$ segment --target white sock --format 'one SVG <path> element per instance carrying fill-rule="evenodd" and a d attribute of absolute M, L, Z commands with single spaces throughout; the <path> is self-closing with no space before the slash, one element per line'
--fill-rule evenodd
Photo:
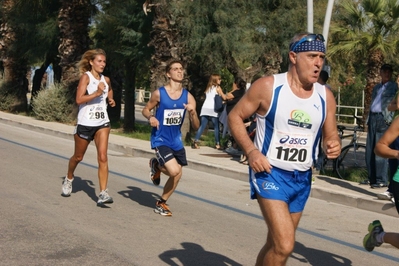
<path fill-rule="evenodd" d="M 385 233 L 384 231 L 376 235 L 376 241 L 379 243 L 384 243 L 384 237 Z"/>

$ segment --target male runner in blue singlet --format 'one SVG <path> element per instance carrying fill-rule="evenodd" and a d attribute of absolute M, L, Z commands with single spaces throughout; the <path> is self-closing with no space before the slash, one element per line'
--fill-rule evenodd
<path fill-rule="evenodd" d="M 268 228 L 267 240 L 257 257 L 256 265 L 285 265 L 294 248 L 295 240 L 295 232 L 310 192 L 312 175 L 311 168 L 313 163 L 317 157 L 318 145 L 322 132 L 323 138 L 322 148 L 329 159 L 336 158 L 340 153 L 341 145 L 336 126 L 335 113 L 336 105 L 334 97 L 331 91 L 317 82 L 325 56 L 325 48 L 323 35 L 303 33 L 295 36 L 291 41 L 289 55 L 290 66 L 288 72 L 271 76 L 262 77 L 256 81 L 229 114 L 228 122 L 231 127 L 232 135 L 248 157 L 251 193 L 251 198 L 257 200 Z M 248 136 L 243 120 L 256 113 L 257 123 L 256 134 L 254 142 Z"/>
<path fill-rule="evenodd" d="M 182 175 L 182 166 L 187 165 L 186 154 L 183 144 L 180 129 L 187 111 L 192 126 L 196 131 L 199 127 L 199 120 L 196 111 L 196 103 L 194 97 L 181 85 L 184 77 L 184 69 L 182 63 L 177 60 L 172 60 L 166 67 L 166 74 L 169 80 L 168 84 L 154 91 L 151 95 L 150 99 L 142 111 L 143 116 L 147 118 L 151 126 L 153 127 L 151 135 L 151 148 L 155 150 L 156 158 L 150 159 L 150 177 L 155 185 L 159 185 L 161 172 L 170 177 L 165 184 L 162 196 L 156 203 L 155 212 L 164 216 L 171 216 L 172 214 L 166 202 L 175 190 Z M 157 106 L 155 116 L 150 112 Z"/>

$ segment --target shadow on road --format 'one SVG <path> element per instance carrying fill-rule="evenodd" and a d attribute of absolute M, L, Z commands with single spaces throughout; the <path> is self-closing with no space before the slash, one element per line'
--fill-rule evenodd
<path fill-rule="evenodd" d="M 120 191 L 117 193 L 119 194 L 126 198 L 128 198 L 138 203 L 143 206 L 149 207 L 150 208 L 154 208 L 156 199 L 160 197 L 160 196 L 154 193 L 150 192 L 144 191 L 140 188 L 131 186 L 127 186 L 128 190 Z"/>
<path fill-rule="evenodd" d="M 207 251 L 203 249 L 203 247 L 195 243 L 184 242 L 181 243 L 182 249 L 175 249 L 166 251 L 158 256 L 159 258 L 168 265 L 201 266 L 222 266 L 229 265 L 238 266 L 242 266 L 242 265 L 227 257 L 216 253 Z"/>
<path fill-rule="evenodd" d="M 295 259 L 308 265 L 315 265 L 332 266 L 343 265 L 347 266 L 352 265 L 352 261 L 348 259 L 341 256 L 318 249 L 308 248 L 301 243 L 297 242 L 295 243 L 294 252 L 290 255 L 291 259 Z"/>

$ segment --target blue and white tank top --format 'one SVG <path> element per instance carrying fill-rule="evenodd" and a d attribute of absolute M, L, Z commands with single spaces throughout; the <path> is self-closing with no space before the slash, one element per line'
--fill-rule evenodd
<path fill-rule="evenodd" d="M 155 128 L 152 128 L 151 139 L 151 148 L 153 149 L 159 146 L 167 146 L 173 150 L 179 150 L 184 148 L 180 129 L 183 122 L 186 111 L 183 105 L 188 103 L 188 91 L 183 88 L 182 93 L 179 99 L 174 100 L 170 98 L 164 86 L 159 88 L 160 96 L 160 101 L 155 116 L 159 122 L 159 129 Z"/>
<path fill-rule="evenodd" d="M 77 123 L 79 125 L 89 126 L 94 127 L 104 125 L 110 121 L 108 116 L 107 109 L 107 104 L 106 100 L 108 96 L 109 86 L 106 82 L 104 77 L 102 74 L 100 80 L 96 80 L 90 71 L 85 72 L 89 78 L 89 83 L 87 86 L 87 94 L 91 94 L 97 91 L 98 86 L 100 82 L 104 82 L 105 86 L 104 92 L 102 96 L 97 97 L 90 101 L 79 105 L 79 110 L 78 114 Z"/>
<path fill-rule="evenodd" d="M 313 89 L 313 93 L 309 98 L 305 99 L 297 97 L 292 91 L 287 80 L 287 73 L 274 75 L 274 83 L 273 87 L 272 98 L 268 112 L 263 116 L 257 114 L 257 125 L 256 134 L 254 142 L 256 147 L 267 157 L 272 166 L 289 171 L 297 170 L 302 171 L 306 171 L 312 166 L 313 162 L 317 157 L 318 149 L 318 145 L 321 135 L 321 128 L 325 121 L 327 109 L 326 102 L 326 88 L 322 85 L 315 83 Z"/>

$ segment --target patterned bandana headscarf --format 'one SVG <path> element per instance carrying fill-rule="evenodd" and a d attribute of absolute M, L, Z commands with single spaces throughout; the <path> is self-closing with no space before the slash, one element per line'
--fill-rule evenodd
<path fill-rule="evenodd" d="M 298 41 L 295 42 L 291 44 L 290 50 L 296 53 L 301 52 L 316 51 L 320 52 L 325 53 L 326 49 L 324 43 L 324 37 L 320 34 L 308 34 Z"/>

